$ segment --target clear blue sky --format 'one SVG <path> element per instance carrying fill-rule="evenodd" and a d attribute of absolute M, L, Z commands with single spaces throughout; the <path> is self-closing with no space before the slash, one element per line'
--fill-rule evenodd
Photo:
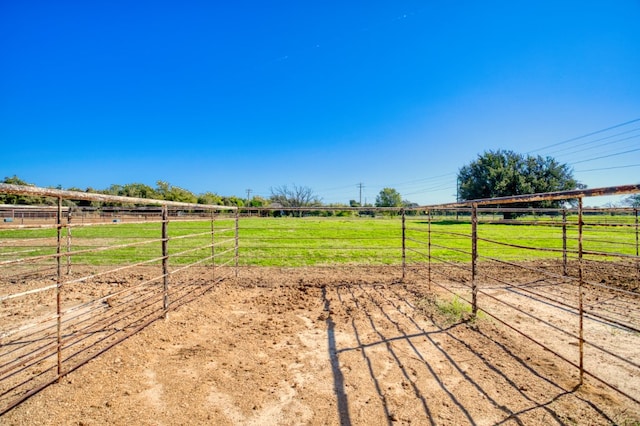
<path fill-rule="evenodd" d="M 394 187 L 407 200 L 427 205 L 455 200 L 456 172 L 486 150 L 509 149 L 523 153 L 550 155 L 573 166 L 576 178 L 590 187 L 640 183 L 640 119 L 640 90 L 640 2 L 636 0 L 594 1 L 273 1 L 138 1 L 0 1 L 0 178 L 15 175 L 37 185 L 104 189 L 112 184 L 168 182 L 196 193 L 211 191 L 223 195 L 269 195 L 272 186 L 295 185 L 311 187 L 326 203 L 359 200 L 358 183 L 364 184 L 362 199 L 372 203 L 382 187 Z M 564 141 L 626 122 L 624 126 L 558 145 Z"/>

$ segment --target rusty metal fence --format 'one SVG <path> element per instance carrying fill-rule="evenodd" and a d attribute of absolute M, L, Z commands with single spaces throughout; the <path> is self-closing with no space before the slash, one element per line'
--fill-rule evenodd
<path fill-rule="evenodd" d="M 583 207 L 583 200 L 602 195 L 640 193 L 640 185 L 525 196 L 404 209 L 342 208 L 272 209 L 239 210 L 228 207 L 199 205 L 0 185 L 0 192 L 19 191 L 51 197 L 57 206 L 29 211 L 0 205 L 0 213 L 6 220 L 0 226 L 0 414 L 56 380 L 184 303 L 194 299 L 244 266 L 358 266 L 379 265 L 391 268 L 402 278 L 423 284 L 469 306 L 470 321 L 493 320 L 547 350 L 575 370 L 576 385 L 589 378 L 640 404 L 640 381 L 627 379 L 640 376 L 640 273 L 638 208 L 594 209 Z M 563 209 L 510 208 L 513 204 L 545 200 L 570 200 L 574 206 Z"/>
<path fill-rule="evenodd" d="M 405 274 L 413 274 L 433 287 L 450 294 L 452 300 L 469 305 L 471 320 L 486 318 L 499 323 L 552 353 L 575 370 L 576 383 L 581 385 L 588 376 L 601 386 L 611 388 L 635 403 L 640 403 L 640 380 L 634 379 L 640 376 L 640 283 L 639 231 L 638 208 L 584 208 L 583 199 L 599 195 L 634 193 L 640 192 L 640 184 L 622 187 L 487 200 L 432 207 L 423 210 L 427 218 L 407 219 L 403 228 L 406 235 L 404 261 Z M 484 207 L 541 200 L 572 200 L 576 207 L 565 209 L 528 209 Z"/>
<path fill-rule="evenodd" d="M 1 184 L 0 193 L 46 196 L 54 207 L 1 206 L 0 231 L 0 415 L 42 389 L 185 303 L 196 298 L 227 277 L 237 272 L 238 218 L 236 208 L 130 198 L 17 186 Z"/>

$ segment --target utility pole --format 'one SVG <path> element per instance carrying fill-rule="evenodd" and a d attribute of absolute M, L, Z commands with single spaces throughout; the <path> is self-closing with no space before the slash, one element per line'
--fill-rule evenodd
<path fill-rule="evenodd" d="M 363 183 L 359 183 L 357 186 L 359 189 L 359 203 L 361 208 L 363 206 L 362 201 L 362 189 L 364 188 L 364 184 Z"/>
<path fill-rule="evenodd" d="M 249 210 L 250 200 L 250 195 L 252 191 L 252 189 L 248 189 L 246 190 L 247 194 L 247 200 L 246 204 L 248 215 L 249 216 L 251 216 L 251 211 Z"/>

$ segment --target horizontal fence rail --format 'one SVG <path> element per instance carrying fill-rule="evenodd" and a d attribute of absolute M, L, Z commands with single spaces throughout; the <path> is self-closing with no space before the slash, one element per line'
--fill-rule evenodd
<path fill-rule="evenodd" d="M 587 376 L 640 404 L 640 382 L 627 378 L 640 376 L 640 283 L 639 233 L 638 208 L 584 208 L 581 196 L 573 208 L 561 209 L 483 208 L 474 202 L 425 209 L 426 217 L 406 220 L 406 268 L 432 286 L 469 305 L 474 318 L 484 317 L 497 322 L 554 354 L 577 371 L 577 382 L 581 385 Z M 582 195 L 595 195 L 616 193 L 614 188 Z M 500 200 L 500 203 L 521 202 L 525 197 Z M 637 185 L 622 188 L 622 193 L 638 191 Z M 565 195 L 551 194 L 548 199 L 564 199 Z"/>
<path fill-rule="evenodd" d="M 617 378 L 640 376 L 640 303 L 640 258 L 638 254 L 639 229 L 637 208 L 585 208 L 582 200 L 603 195 L 640 193 L 640 185 L 522 196 L 409 208 L 239 208 L 201 205 L 4 185 L 0 185 L 0 193 L 43 196 L 51 199 L 54 206 L 0 206 L 0 329 L 0 413 L 4 412 L 177 307 L 196 298 L 243 267 L 276 267 L 388 265 L 402 271 L 402 277 L 426 284 L 440 297 L 454 298 L 469 304 L 473 320 L 490 320 L 548 350 L 576 371 L 576 383 L 593 380 L 640 404 L 640 383 Z M 566 209 L 511 208 L 515 204 L 550 200 L 567 200 Z M 604 363 L 611 368 L 597 368 Z"/>
<path fill-rule="evenodd" d="M 0 184 L 0 193 L 47 196 L 57 205 L 45 207 L 17 206 L 0 206 L 0 387 L 0 415 L 95 357 L 185 303 L 191 301 L 234 272 L 237 265 L 237 212 L 235 208 L 107 196 Z M 81 201 L 91 201 L 94 205 L 82 205 Z"/>

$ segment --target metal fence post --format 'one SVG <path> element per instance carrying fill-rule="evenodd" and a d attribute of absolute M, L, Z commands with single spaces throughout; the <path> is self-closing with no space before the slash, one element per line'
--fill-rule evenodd
<path fill-rule="evenodd" d="M 235 214 L 235 275 L 236 279 L 238 277 L 239 257 L 239 209 L 236 209 Z"/>
<path fill-rule="evenodd" d="M 428 262 L 427 266 L 428 278 L 428 286 L 430 292 L 431 290 L 431 280 L 432 282 L 431 275 L 431 210 L 427 210 L 428 218 Z"/>
<path fill-rule="evenodd" d="M 57 381 L 59 382 L 62 377 L 62 305 L 62 300 L 61 296 L 62 288 L 61 250 L 62 202 L 62 197 L 58 197 L 57 204 L 56 229 L 57 235 L 56 253 L 57 271 L 56 299 L 57 333 Z"/>
<path fill-rule="evenodd" d="M 211 248 L 212 270 L 212 279 L 215 283 L 215 275 L 216 277 L 215 268 L 215 212 L 211 210 L 211 241 L 212 245 Z"/>
<path fill-rule="evenodd" d="M 633 209 L 636 215 L 636 273 L 637 271 L 636 277 L 639 284 L 640 282 L 640 258 L 638 258 L 638 209 L 636 208 L 634 209 Z"/>
<path fill-rule="evenodd" d="M 578 273 L 579 281 L 579 358 L 579 365 L 580 373 L 579 384 L 582 385 L 584 378 L 584 323 L 583 294 L 583 199 L 579 197 L 578 202 L 578 265 L 579 269 Z"/>
<path fill-rule="evenodd" d="M 168 258 L 168 209 L 166 205 L 162 205 L 162 210 L 162 262 L 163 284 L 163 306 L 164 312 L 163 316 L 166 320 L 168 316 L 169 300 L 169 281 Z"/>
<path fill-rule="evenodd" d="M 72 212 L 71 208 L 69 208 L 67 214 L 67 257 L 67 269 L 66 273 L 68 276 L 71 272 L 71 254 L 70 256 L 71 249 L 71 245 L 72 233 L 71 224 Z"/>
<path fill-rule="evenodd" d="M 478 306 L 477 305 L 477 294 L 478 290 L 477 275 L 477 259 L 478 255 L 477 248 L 477 223 L 478 225 L 477 210 L 478 206 L 475 202 L 472 206 L 472 316 L 474 319 L 477 315 Z"/>
<path fill-rule="evenodd" d="M 563 275 L 566 276 L 568 275 L 567 268 L 567 214 L 566 209 L 563 209 L 562 214 L 562 229 L 563 251 Z"/>
<path fill-rule="evenodd" d="M 402 217 L 402 279 L 404 282 L 406 275 L 406 218 L 405 211 L 404 207 L 401 211 Z"/>

